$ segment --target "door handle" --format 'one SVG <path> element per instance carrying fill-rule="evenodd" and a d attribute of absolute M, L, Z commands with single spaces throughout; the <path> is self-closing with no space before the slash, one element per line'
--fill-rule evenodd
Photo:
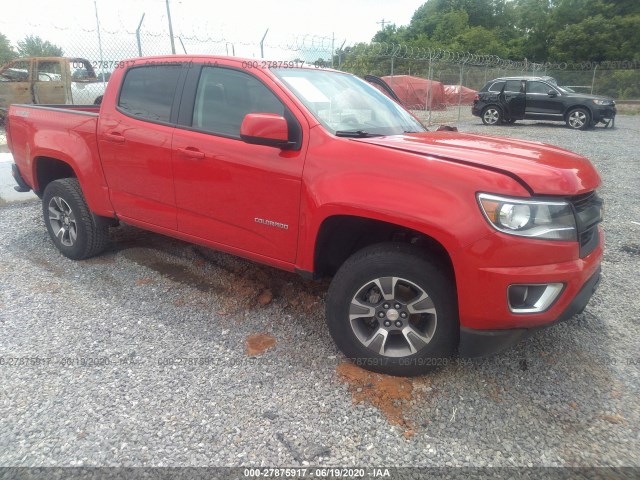
<path fill-rule="evenodd" d="M 206 155 L 204 153 L 198 150 L 193 147 L 188 147 L 186 148 L 178 148 L 177 151 L 182 155 L 189 158 L 199 159 L 203 159 Z"/>
<path fill-rule="evenodd" d="M 111 132 L 113 133 L 109 133 L 105 134 L 106 138 L 110 141 L 116 143 L 123 143 L 125 142 L 125 138 L 121 134 L 116 132 Z"/>

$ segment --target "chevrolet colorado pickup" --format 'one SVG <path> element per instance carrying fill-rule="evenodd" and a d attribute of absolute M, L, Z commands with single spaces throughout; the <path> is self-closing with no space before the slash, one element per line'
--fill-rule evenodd
<path fill-rule="evenodd" d="M 199 244 L 313 278 L 332 277 L 326 300 L 326 319 L 331 336 L 345 355 L 367 369 L 395 375 L 417 375 L 446 363 L 451 355 L 474 356 L 489 354 L 511 345 L 531 331 L 568 318 L 584 309 L 599 280 L 603 245 L 598 173 L 585 157 L 545 144 L 446 131 L 429 133 L 410 113 L 368 83 L 352 75 L 327 69 L 299 67 L 291 62 L 271 62 L 207 56 L 172 56 L 133 59 L 112 74 L 100 106 L 60 106 L 12 105 L 9 110 L 7 134 L 14 160 L 13 171 L 19 190 L 32 190 L 42 198 L 44 222 L 54 245 L 70 259 L 84 259 L 102 252 L 117 221 Z"/>

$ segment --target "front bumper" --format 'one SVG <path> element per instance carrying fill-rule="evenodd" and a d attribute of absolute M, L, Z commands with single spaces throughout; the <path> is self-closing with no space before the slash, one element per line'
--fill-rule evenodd
<path fill-rule="evenodd" d="M 592 111 L 594 116 L 593 121 L 596 122 L 601 122 L 609 120 L 615 118 L 617 111 L 615 106 L 599 106 Z"/>
<path fill-rule="evenodd" d="M 480 357 L 496 353 L 512 346 L 542 328 L 567 320 L 573 316 L 582 312 L 596 290 L 601 278 L 601 271 L 599 267 L 596 271 L 582 287 L 578 293 L 560 315 L 552 322 L 542 327 L 501 330 L 477 330 L 462 327 L 460 334 L 459 355 L 465 357 Z"/>

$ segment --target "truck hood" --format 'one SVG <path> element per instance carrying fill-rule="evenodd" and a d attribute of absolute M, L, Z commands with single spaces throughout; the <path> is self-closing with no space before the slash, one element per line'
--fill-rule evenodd
<path fill-rule="evenodd" d="M 353 140 L 387 148 L 474 166 L 500 172 L 517 180 L 533 194 L 559 195 L 568 196 L 589 192 L 597 188 L 601 181 L 597 172 L 588 159 L 573 152 L 539 142 L 522 141 L 482 135 L 443 131 L 357 139 Z"/>

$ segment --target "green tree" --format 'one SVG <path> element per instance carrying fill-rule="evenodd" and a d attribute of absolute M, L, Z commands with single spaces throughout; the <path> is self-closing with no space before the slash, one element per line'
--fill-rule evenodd
<path fill-rule="evenodd" d="M 438 24 L 434 30 L 432 36 L 433 40 L 446 47 L 453 43 L 454 39 L 469 29 L 469 16 L 465 10 L 451 10 L 441 16 Z"/>
<path fill-rule="evenodd" d="M 496 34 L 496 32 L 480 26 L 476 26 L 470 28 L 456 38 L 454 46 L 454 50 L 460 50 L 482 55 L 496 55 L 505 58 L 509 55 L 509 48 L 500 39 Z"/>
<path fill-rule="evenodd" d="M 17 55 L 8 39 L 4 34 L 0 33 L 0 65 L 3 65 L 17 56 Z"/>
<path fill-rule="evenodd" d="M 607 19 L 601 15 L 587 18 L 576 24 L 568 25 L 563 29 L 557 32 L 551 43 L 550 50 L 551 57 L 555 60 L 566 61 L 604 61 L 627 60 L 640 60 L 640 15 L 628 16 L 619 16 Z"/>
<path fill-rule="evenodd" d="M 54 57 L 63 56 L 63 52 L 62 48 L 42 39 L 38 36 L 29 35 L 22 40 L 17 42 L 17 51 L 19 55 L 23 57 L 32 56 L 39 56 L 44 57 L 49 56 Z"/>

